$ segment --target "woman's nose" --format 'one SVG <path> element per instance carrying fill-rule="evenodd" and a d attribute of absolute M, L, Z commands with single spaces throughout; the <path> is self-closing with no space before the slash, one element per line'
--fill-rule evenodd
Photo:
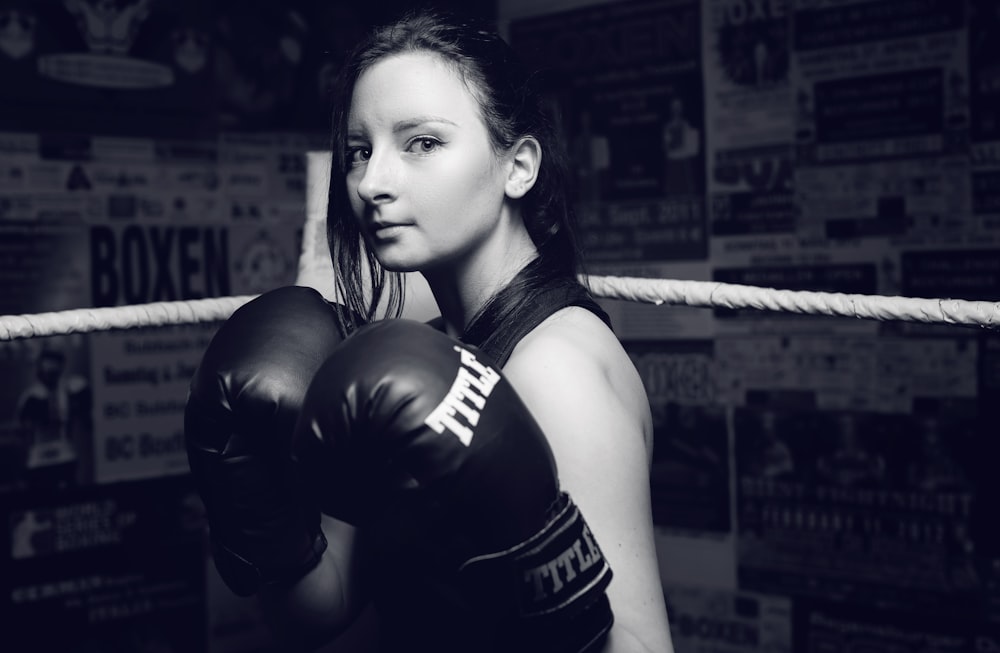
<path fill-rule="evenodd" d="M 392 166 L 391 157 L 381 153 L 377 153 L 373 150 L 369 158 L 365 163 L 361 179 L 356 190 L 361 199 L 368 203 L 383 203 L 394 198 L 394 182 L 395 172 Z"/>

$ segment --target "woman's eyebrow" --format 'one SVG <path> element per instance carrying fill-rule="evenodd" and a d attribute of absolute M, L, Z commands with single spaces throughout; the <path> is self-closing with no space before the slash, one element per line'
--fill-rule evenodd
<path fill-rule="evenodd" d="M 446 118 L 432 115 L 418 116 L 398 121 L 393 126 L 393 133 L 400 133 L 431 123 L 437 123 L 458 126 L 458 123 Z M 349 129 L 345 135 L 349 139 L 363 140 L 366 136 L 367 131 L 364 127 Z"/>
<path fill-rule="evenodd" d="M 429 115 L 424 116 L 419 116 L 399 121 L 393 126 L 393 132 L 398 133 L 412 129 L 428 123 L 441 123 L 455 126 L 459 126 L 455 122 L 449 119 L 437 116 Z"/>

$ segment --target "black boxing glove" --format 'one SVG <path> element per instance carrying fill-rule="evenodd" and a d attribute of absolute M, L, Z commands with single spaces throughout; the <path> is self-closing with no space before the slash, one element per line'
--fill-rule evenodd
<path fill-rule="evenodd" d="M 315 289 L 293 286 L 267 292 L 236 310 L 212 338 L 191 381 L 184 419 L 184 433 L 189 464 L 198 490 L 206 508 L 213 559 L 221 578 L 236 595 L 251 596 L 265 584 L 295 581 L 315 567 L 327 545 L 320 528 L 319 511 L 288 474 L 290 438 L 312 375 L 344 339 L 335 311 Z"/>
<path fill-rule="evenodd" d="M 297 472 L 320 500 L 323 512 L 362 527 L 386 514 L 404 515 L 405 520 L 425 509 L 438 517 L 428 521 L 426 550 L 451 550 L 455 584 L 466 603 L 492 624 L 491 640 L 511 650 L 556 652 L 583 651 L 603 640 L 614 619 L 605 591 L 612 573 L 580 511 L 559 487 L 555 462 L 546 438 L 508 381 L 479 351 L 421 323 L 400 318 L 362 327 L 322 365 L 310 385 L 292 441 L 292 459 Z"/>

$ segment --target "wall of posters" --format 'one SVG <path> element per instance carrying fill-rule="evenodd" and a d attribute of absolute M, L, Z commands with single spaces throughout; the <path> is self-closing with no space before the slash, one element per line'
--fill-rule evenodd
<path fill-rule="evenodd" d="M 295 282 L 305 202 L 305 153 L 315 140 L 306 134 L 228 135 L 209 141 L 180 141 L 91 136 L 52 136 L 10 133 L 4 139 L 2 198 L 10 209 L 0 224 L 3 240 L 0 273 L 4 282 L 3 311 L 14 314 L 251 294 Z M 68 339 L 69 349 L 56 339 L 4 344 L 10 379 L 25 379 L 10 391 L 52 394 L 37 368 L 59 355 L 65 357 L 58 386 L 85 385 L 89 435 L 73 437 L 79 463 L 78 479 L 100 483 L 187 473 L 180 426 L 188 380 L 214 330 L 213 324 L 142 330 L 101 332 Z M 26 428 L 17 425 L 18 407 L 13 393 L 3 416 L 11 432 Z M 74 430 L 77 411 L 63 409 L 63 431 Z M 83 351 L 90 363 L 75 365 L 82 355 Z"/>
<path fill-rule="evenodd" d="M 794 290 L 1000 302 L 997 228 L 1000 212 L 1000 123 L 996 114 L 1000 61 L 995 44 L 1000 12 L 990 0 L 707 0 L 697 3 L 697 79 L 657 65 L 665 51 L 637 28 L 635 43 L 622 37 L 614 54 L 645 50 L 645 66 L 629 61 L 622 74 L 649 89 L 629 95 L 603 92 L 615 77 L 595 72 L 614 57 L 605 45 L 625 16 L 681 16 L 683 2 L 523 2 L 509 0 L 499 5 L 513 41 L 533 63 L 560 71 L 553 90 L 568 135 L 582 137 L 572 153 L 590 166 L 587 178 L 601 180 L 577 197 L 597 274 L 722 282 Z M 1000 535 L 991 516 L 1000 500 L 995 474 L 998 345 L 992 330 L 763 311 L 659 306 L 606 300 L 618 333 L 644 377 L 657 429 L 652 480 L 661 574 L 669 598 L 685 590 L 747 592 L 789 600 L 793 651 L 982 651 L 995 649 L 1000 599 Z M 656 223 L 651 203 L 685 201 L 691 188 L 647 184 L 648 168 L 614 166 L 615 152 L 631 142 L 608 129 L 627 112 L 619 97 L 636 98 L 626 107 L 641 114 L 664 83 L 700 91 L 700 116 L 685 116 L 699 136 L 697 194 L 704 203 L 704 249 L 635 247 Z M 726 505 L 690 452 L 729 458 L 730 518 L 716 521 Z M 640 210 L 616 214 L 623 202 L 607 185 L 616 175 L 651 190 Z M 677 651 L 724 650 L 739 643 L 684 637 L 673 623 Z M 677 600 L 672 621 L 692 623 Z M 705 626 L 705 635 L 743 632 Z M 714 427 L 721 422 L 728 429 L 725 445 Z M 638 70 L 668 75 L 648 82 Z M 692 42 L 688 34 L 672 42 L 679 49 Z M 722 615 L 724 600 L 704 600 Z M 659 105 L 660 118 L 670 117 L 670 105 Z"/>
<path fill-rule="evenodd" d="M 13 534 L 13 557 L 3 563 L 5 615 L 11 614 L 21 627 L 11 639 L 64 650 L 207 650 L 209 616 L 215 609 L 205 585 L 206 550 L 196 495 L 192 492 L 183 437 L 183 414 L 189 380 L 218 324 L 211 323 L 57 336 L 0 343 L 0 498 Z M 6 315 L 253 294 L 296 281 L 305 204 L 305 154 L 316 141 L 308 134 L 227 134 L 204 141 L 9 132 L 0 137 L 0 308 Z M 77 552 L 72 542 L 95 542 Z M 66 627 L 52 630 L 46 620 L 56 620 Z"/>
<path fill-rule="evenodd" d="M 1000 12 L 993 0 L 499 0 L 495 11 L 516 50 L 540 67 L 575 166 L 576 206 L 592 272 L 837 292 L 1000 301 Z M 677 651 L 1000 651 L 1000 552 L 997 414 L 1000 396 L 1000 339 L 989 329 L 605 301 L 618 335 L 645 382 L 656 430 L 651 479 L 657 548 Z M 11 314 L 255 293 L 296 281 L 302 241 L 322 233 L 303 219 L 322 212 L 322 185 L 304 154 L 324 151 L 331 83 L 347 44 L 402 3 L 254 2 L 116 3 L 0 0 L 0 312 Z M 187 381 L 215 324 L 0 342 L 0 503 L 12 533 L 1 576 L 6 604 L 31 636 L 48 636 L 64 650 L 154 647 L 239 653 L 261 645 L 258 614 L 224 594 L 198 541 L 179 428 Z M 156 566 L 131 552 L 163 541 L 177 546 L 177 565 Z M 42 614 L 57 614 L 67 632 L 41 633 Z M 329 289 L 328 269 L 303 277 Z"/>

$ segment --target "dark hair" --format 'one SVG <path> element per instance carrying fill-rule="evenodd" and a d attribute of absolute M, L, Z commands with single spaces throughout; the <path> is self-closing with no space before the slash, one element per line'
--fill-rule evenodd
<path fill-rule="evenodd" d="M 518 294 L 513 286 L 534 283 L 555 276 L 577 276 L 581 262 L 574 233 L 575 221 L 568 190 L 570 178 L 567 154 L 544 96 L 535 86 L 536 80 L 496 31 L 477 20 L 430 10 L 409 12 L 393 23 L 375 29 L 350 53 L 341 71 L 332 128 L 332 161 L 327 218 L 327 235 L 334 264 L 338 294 L 345 307 L 343 318 L 353 327 L 356 315 L 366 322 L 376 319 L 376 309 L 383 297 L 388 298 L 387 315 L 397 318 L 401 313 L 404 289 L 402 274 L 384 271 L 372 252 L 362 246 L 361 229 L 352 214 L 344 180 L 347 171 L 346 152 L 347 122 L 354 88 L 361 75 L 385 57 L 408 52 L 434 52 L 454 68 L 478 102 L 495 152 L 504 152 L 524 136 L 534 136 L 542 150 L 541 164 L 535 184 L 521 199 L 522 220 L 540 254 L 513 283 L 491 300 L 490 304 L 516 300 Z M 366 299 L 364 289 L 369 278 L 373 289 L 370 301 Z"/>

